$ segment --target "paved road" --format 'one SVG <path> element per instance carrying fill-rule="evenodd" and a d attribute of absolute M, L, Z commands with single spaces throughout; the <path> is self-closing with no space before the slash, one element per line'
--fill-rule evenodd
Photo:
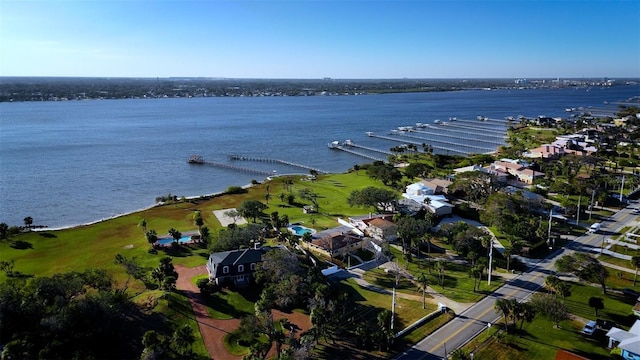
<path fill-rule="evenodd" d="M 541 287 L 546 276 L 552 273 L 556 259 L 565 254 L 566 250 L 561 249 L 554 252 L 544 259 L 535 264 L 528 272 L 524 273 L 509 281 L 496 291 L 462 313 L 457 315 L 453 320 L 403 353 L 395 358 L 404 360 L 423 359 L 427 360 L 444 358 L 452 351 L 460 347 L 487 328 L 488 324 L 493 324 L 501 318 L 494 310 L 494 304 L 496 300 L 502 298 L 524 300 Z M 573 239 L 574 241 L 566 247 L 571 250 L 588 251 L 590 247 L 599 248 L 604 238 L 612 235 L 625 226 L 638 226 L 638 216 L 632 215 L 631 210 L 627 208 L 620 211 L 603 223 L 602 231 L 597 234 L 586 233 Z"/>

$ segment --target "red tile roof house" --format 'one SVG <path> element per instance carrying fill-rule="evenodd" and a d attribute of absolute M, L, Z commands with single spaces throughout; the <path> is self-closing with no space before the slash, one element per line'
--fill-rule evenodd
<path fill-rule="evenodd" d="M 389 220 L 382 218 L 375 218 L 373 219 L 367 219 L 363 220 L 367 225 L 366 234 L 371 237 L 379 241 L 392 242 L 398 239 L 397 231 L 397 225 L 393 222 Z"/>
<path fill-rule="evenodd" d="M 545 144 L 537 148 L 531 149 L 526 153 L 523 156 L 530 158 L 543 158 L 545 159 L 558 158 L 565 155 L 565 148 L 558 146 L 549 144 Z"/>
<path fill-rule="evenodd" d="M 255 271 L 258 263 L 262 262 L 262 258 L 265 253 L 271 250 L 278 249 L 285 251 L 283 247 L 263 247 L 255 249 L 244 249 L 220 252 L 210 254 L 209 258 L 206 265 L 207 270 L 210 280 L 214 281 L 218 285 L 222 285 L 226 283 L 232 283 L 237 286 L 248 285 L 252 279 L 252 275 Z"/>
<path fill-rule="evenodd" d="M 535 178 L 545 177 L 545 174 L 541 172 L 528 169 L 519 164 L 509 162 L 499 161 L 495 161 L 491 166 L 491 171 L 505 171 L 519 180 L 527 184 L 532 184 Z"/>
<path fill-rule="evenodd" d="M 359 249 L 362 249 L 366 242 L 367 241 L 357 236 L 346 233 L 337 232 L 335 233 L 330 233 L 320 238 L 314 239 L 309 243 L 301 242 L 300 245 L 309 249 L 331 257 L 338 256 L 344 256 L 351 251 Z"/>

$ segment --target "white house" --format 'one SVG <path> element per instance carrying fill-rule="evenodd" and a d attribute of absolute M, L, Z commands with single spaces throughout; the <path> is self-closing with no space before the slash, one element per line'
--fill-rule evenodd
<path fill-rule="evenodd" d="M 439 216 L 450 215 L 453 211 L 453 205 L 448 202 L 447 198 L 443 195 L 433 195 L 433 190 L 422 182 L 418 182 L 407 186 L 406 192 L 401 195 L 407 199 L 412 200 L 428 209 L 433 213 Z"/>
<path fill-rule="evenodd" d="M 636 320 L 633 326 L 627 331 L 614 327 L 609 330 L 606 335 L 609 339 L 608 347 L 610 348 L 617 347 L 621 349 L 622 358 L 628 360 L 636 360 L 640 359 L 640 320 Z"/>

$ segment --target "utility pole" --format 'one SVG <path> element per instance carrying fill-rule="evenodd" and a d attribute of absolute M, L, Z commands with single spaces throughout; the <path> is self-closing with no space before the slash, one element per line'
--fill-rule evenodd
<path fill-rule="evenodd" d="M 551 235 L 552 217 L 553 216 L 552 213 L 553 209 L 551 209 L 550 212 L 549 216 L 548 233 L 547 242 L 549 246 L 550 248 L 551 246 Z"/>
<path fill-rule="evenodd" d="M 391 321 L 390 328 L 392 333 L 393 333 L 394 325 L 394 319 L 396 300 L 396 290 L 395 285 L 393 289 L 392 302 L 392 308 Z"/>
<path fill-rule="evenodd" d="M 493 245 L 493 235 L 491 235 L 489 254 L 489 258 L 488 275 L 488 286 L 492 285 L 491 284 L 492 265 L 492 261 Z"/>
<path fill-rule="evenodd" d="M 619 201 L 622 202 L 623 196 L 623 192 L 625 179 L 625 175 L 623 173 L 621 187 L 620 192 Z"/>
<path fill-rule="evenodd" d="M 580 206 L 581 198 L 581 194 L 579 194 L 579 198 L 577 208 L 577 219 L 576 221 L 578 227 L 580 223 Z"/>
<path fill-rule="evenodd" d="M 593 205 L 595 193 L 595 188 L 592 192 L 591 202 L 589 212 L 589 221 L 591 220 L 593 209 Z"/>

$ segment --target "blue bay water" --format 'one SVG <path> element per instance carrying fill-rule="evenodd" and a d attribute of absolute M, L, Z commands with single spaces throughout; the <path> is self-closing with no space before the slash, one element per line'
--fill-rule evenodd
<path fill-rule="evenodd" d="M 476 152 L 492 151 L 498 146 L 487 142 L 488 134 L 470 127 L 480 127 L 503 133 L 506 127 L 498 122 L 477 122 L 476 115 L 502 119 L 507 116 L 566 116 L 565 107 L 605 107 L 604 101 L 614 102 L 640 95 L 639 86 L 620 86 L 611 88 L 472 91 L 325 97 L 258 97 L 122 100 L 4 103 L 0 104 L 0 221 L 19 226 L 25 216 L 32 216 L 35 224 L 59 227 L 95 221 L 153 205 L 155 197 L 171 193 L 180 196 L 194 196 L 222 191 L 232 185 L 246 185 L 253 179 L 262 180 L 265 176 L 208 166 L 187 165 L 186 160 L 190 154 L 201 154 L 208 160 L 281 173 L 308 173 L 308 171 L 274 163 L 230 162 L 228 155 L 276 158 L 332 172 L 344 172 L 354 165 L 371 161 L 354 155 L 328 148 L 326 143 L 350 139 L 358 144 L 387 151 L 400 143 L 366 136 L 367 131 L 383 135 L 396 128 L 421 122 L 433 125 L 435 119 L 459 118 L 455 125 L 469 125 L 447 133 L 456 137 L 446 139 L 440 136 L 420 134 L 421 139 L 404 138 L 409 141 Z M 476 150 L 438 142 L 434 140 L 476 146 Z M 384 159 L 384 154 L 368 153 Z"/>

